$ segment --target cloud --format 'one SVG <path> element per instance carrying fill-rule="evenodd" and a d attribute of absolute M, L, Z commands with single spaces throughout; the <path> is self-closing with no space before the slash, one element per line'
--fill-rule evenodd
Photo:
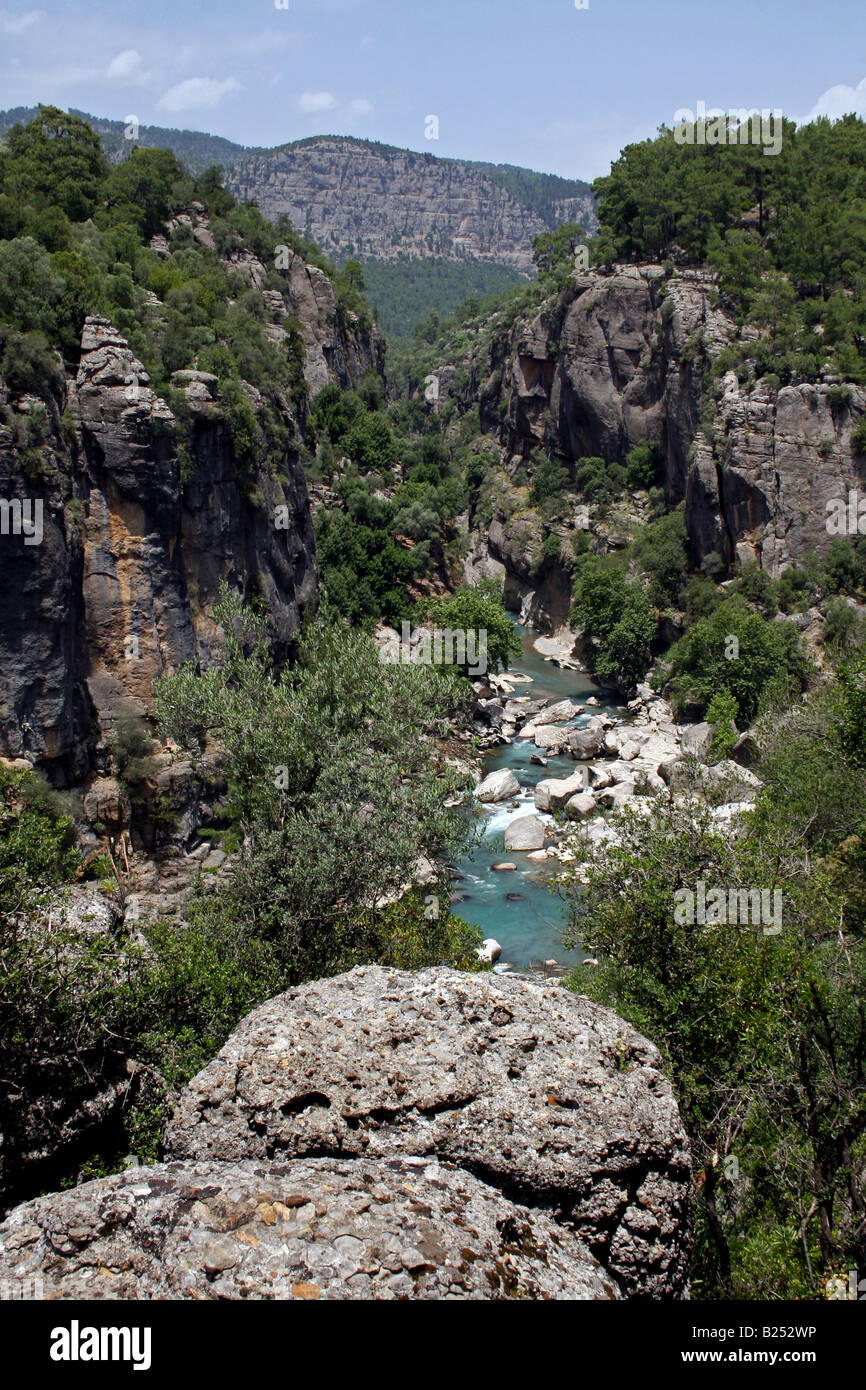
<path fill-rule="evenodd" d="M 373 103 L 366 99 L 355 99 L 349 103 L 347 110 L 350 114 L 359 116 L 371 114 L 374 109 Z"/>
<path fill-rule="evenodd" d="M 45 18 L 45 13 L 40 10 L 32 10 L 21 13 L 14 13 L 4 10 L 0 10 L 0 30 L 6 33 L 16 35 L 22 33 Z"/>
<path fill-rule="evenodd" d="M 138 75 L 142 61 L 140 53 L 134 49 L 127 49 L 117 54 L 110 64 L 108 70 L 108 77 L 118 79 L 131 78 Z"/>
<path fill-rule="evenodd" d="M 197 77 L 185 80 L 166 91 L 156 104 L 158 108 L 166 111 L 175 112 L 216 107 L 225 96 L 242 90 L 242 85 L 233 77 L 221 81 L 213 78 Z"/>
<path fill-rule="evenodd" d="M 840 84 L 830 88 L 819 97 L 809 114 L 799 124 L 808 123 L 823 115 L 835 120 L 852 112 L 866 117 L 866 77 L 856 87 Z"/>
<path fill-rule="evenodd" d="M 298 104 L 301 111 L 309 114 L 332 110 L 337 106 L 337 101 L 332 93 L 325 91 L 318 92 L 303 92 L 299 98 Z"/>

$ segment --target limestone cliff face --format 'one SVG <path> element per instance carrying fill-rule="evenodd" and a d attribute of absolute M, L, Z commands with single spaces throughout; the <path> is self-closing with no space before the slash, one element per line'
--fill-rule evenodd
<path fill-rule="evenodd" d="M 0 537 L 0 751 L 12 759 L 26 756 L 63 763 L 72 779 L 85 773 L 91 728 L 90 701 L 86 683 L 85 617 L 83 591 L 84 545 L 80 512 L 69 503 L 74 466 L 74 443 L 63 429 L 61 418 L 66 402 L 66 391 L 60 371 L 41 397 L 30 396 L 14 400 L 4 382 L 0 379 L 0 498 L 29 507 L 32 520 L 41 517 L 41 542 L 16 530 L 11 518 Z M 39 433 L 45 440 L 37 454 L 22 445 L 20 436 L 31 420 L 39 421 Z"/>
<path fill-rule="evenodd" d="M 507 455 L 524 454 L 539 446 L 571 461 L 592 456 L 621 461 L 633 445 L 647 438 L 659 447 L 665 462 L 664 483 L 671 503 L 685 500 L 688 531 L 695 561 L 716 550 L 730 563 L 754 559 L 775 576 L 810 550 L 825 554 L 834 537 L 827 531 L 827 502 L 864 486 L 866 462 L 852 447 L 852 430 L 866 410 L 866 390 L 853 386 L 841 405 L 834 378 L 781 389 L 767 378 L 746 389 L 731 371 L 713 388 L 710 372 L 714 359 L 736 337 L 736 326 L 716 304 L 714 280 L 703 271 L 681 271 L 668 278 L 660 266 L 619 266 L 612 272 L 575 275 L 574 285 L 544 305 L 532 321 L 519 321 L 483 355 L 464 363 L 464 375 L 481 397 L 482 422 L 498 430 Z M 493 525 L 489 537 L 491 553 L 524 580 L 526 567 L 511 561 Z"/>
<path fill-rule="evenodd" d="M 332 381 L 346 389 L 356 385 L 360 378 L 370 371 L 384 377 L 385 340 L 377 330 L 364 333 L 352 315 L 340 316 L 332 281 L 317 267 L 306 264 L 300 256 L 294 256 L 291 264 L 289 282 L 290 297 L 299 322 L 305 355 L 304 372 L 311 400 Z"/>
<path fill-rule="evenodd" d="M 186 441 L 169 407 L 152 392 L 145 369 L 108 321 L 91 317 L 85 325 L 76 380 L 58 381 L 54 393 L 23 404 L 41 419 L 46 438 L 33 462 L 13 434 L 20 429 L 21 405 L 0 394 L 6 424 L 0 437 L 0 480 L 5 498 L 25 497 L 43 505 L 43 543 L 28 546 L 26 536 L 0 536 L 4 578 L 0 630 L 0 754 L 30 758 L 61 784 L 79 780 L 91 766 L 99 743 L 121 716 L 148 712 L 154 679 L 196 657 L 208 660 L 215 632 L 208 614 L 223 579 L 244 596 L 256 590 L 266 596 L 276 643 L 285 650 L 315 589 L 314 539 L 306 489 L 296 444 L 288 446 L 278 469 L 240 467 L 216 392 L 216 379 L 199 372 L 180 373 L 176 384 L 185 389 L 191 420 Z M 276 529 L 277 507 L 285 524 Z"/>
<path fill-rule="evenodd" d="M 852 386 L 848 402 L 835 405 L 831 385 L 825 382 L 787 387 L 775 392 L 762 380 L 750 391 L 743 391 L 733 372 L 725 376 L 717 416 L 715 448 L 699 435 L 686 490 L 687 523 L 698 558 L 714 550 L 744 562 L 756 560 L 775 577 L 810 550 L 822 556 L 835 537 L 827 532 L 828 502 L 848 498 L 851 489 L 863 494 L 866 460 L 852 449 L 852 428 L 866 413 L 866 390 Z"/>
<path fill-rule="evenodd" d="M 336 137 L 321 138 L 246 157 L 227 170 L 227 186 L 238 199 L 256 199 L 263 213 L 274 221 L 283 213 L 330 255 L 354 254 L 392 261 L 400 256 L 474 257 L 504 263 L 526 272 L 533 270 L 531 239 L 548 229 L 545 221 L 483 170 L 463 162 Z M 597 226 L 592 196 L 588 192 L 584 197 L 563 199 L 555 208 L 555 221 L 575 220 L 592 232 Z"/>

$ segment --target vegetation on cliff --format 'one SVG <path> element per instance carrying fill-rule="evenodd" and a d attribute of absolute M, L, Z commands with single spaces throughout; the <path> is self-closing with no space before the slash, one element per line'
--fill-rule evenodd
<path fill-rule="evenodd" d="M 828 357 L 843 380 L 866 381 L 866 207 L 863 196 L 866 173 L 866 122 L 853 114 L 835 122 L 823 118 L 799 127 L 785 121 L 780 153 L 769 159 L 756 144 L 677 144 L 674 132 L 663 128 L 656 139 L 626 147 L 608 175 L 593 184 L 599 200 L 600 234 L 594 246 L 594 260 L 675 261 L 712 266 L 719 274 L 720 293 L 741 324 L 757 329 L 761 337 L 722 362 L 745 370 L 746 357 L 757 358 L 757 375 L 776 374 L 782 383 L 815 379 Z"/>

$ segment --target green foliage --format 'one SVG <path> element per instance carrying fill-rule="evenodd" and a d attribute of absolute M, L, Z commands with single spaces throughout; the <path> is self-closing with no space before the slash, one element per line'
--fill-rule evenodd
<path fill-rule="evenodd" d="M 536 508 L 546 501 L 557 497 L 569 486 L 569 469 L 561 462 L 542 454 L 535 455 L 530 493 L 530 504 Z"/>
<path fill-rule="evenodd" d="M 489 669 L 494 671 L 500 667 L 507 669 L 511 658 L 520 655 L 521 645 L 511 620 L 505 612 L 501 589 L 494 580 L 486 580 L 475 586 L 463 585 L 451 596 L 434 601 L 427 609 L 427 616 L 439 629 L 466 632 L 485 633 Z"/>
<path fill-rule="evenodd" d="M 653 487 L 660 479 L 663 461 L 659 450 L 652 442 L 644 440 L 631 449 L 626 458 L 626 480 L 628 487 L 636 489 Z"/>
<path fill-rule="evenodd" d="M 839 742 L 845 756 L 856 766 L 862 768 L 866 765 L 866 656 L 862 647 L 857 655 L 841 664 L 837 673 L 836 707 L 838 719 Z"/>
<path fill-rule="evenodd" d="M 135 227 L 142 239 L 147 240 L 156 233 L 161 231 L 172 206 L 175 185 L 182 180 L 183 172 L 174 155 L 167 151 L 153 149 L 135 148 L 127 160 L 113 167 L 106 189 L 106 204 L 114 223 L 123 222 Z"/>
<path fill-rule="evenodd" d="M 63 283 L 53 272 L 50 258 L 43 248 L 31 238 L 18 238 L 0 243 L 0 318 L 25 333 L 36 331 L 49 334 L 53 326 L 55 306 L 61 295 Z"/>
<path fill-rule="evenodd" d="M 361 472 L 390 472 L 397 459 L 397 448 L 387 417 L 380 411 L 364 413 L 352 427 L 343 442 L 346 450 Z"/>
<path fill-rule="evenodd" d="M 758 147 L 746 143 L 677 145 L 673 132 L 662 128 L 657 139 L 626 147 L 606 177 L 596 180 L 602 243 L 613 247 L 617 258 L 656 261 L 667 255 L 696 264 L 708 261 L 718 272 L 722 294 L 742 325 L 755 326 L 762 336 L 747 339 L 716 365 L 719 371 L 751 362 L 758 376 L 776 377 L 780 383 L 818 378 L 829 354 L 843 379 L 866 381 L 866 282 L 862 270 L 866 241 L 866 214 L 862 193 L 864 166 L 864 121 L 853 115 L 834 122 L 823 119 L 797 127 L 785 121 L 781 151 L 769 160 Z M 741 226 L 747 216 L 753 226 Z"/>
<path fill-rule="evenodd" d="M 648 595 L 651 602 L 661 609 L 678 606 L 681 592 L 689 565 L 684 509 L 682 505 L 674 511 L 653 521 L 640 532 L 631 548 L 631 553 L 648 578 Z"/>
<path fill-rule="evenodd" d="M 706 713 L 707 722 L 714 727 L 711 749 L 714 759 L 721 760 L 729 758 L 738 737 L 736 722 L 739 711 L 737 701 L 727 688 L 722 688 L 713 696 Z"/>
<path fill-rule="evenodd" d="M 655 634 L 656 622 L 648 599 L 641 585 L 627 581 L 624 567 L 620 562 L 603 560 L 593 555 L 585 555 L 580 562 L 575 585 L 572 622 L 583 629 L 586 638 L 585 657 L 589 669 L 601 680 L 623 690 L 630 690 L 643 678 L 650 664 L 650 645 Z"/>
<path fill-rule="evenodd" d="M 855 766 L 840 756 L 831 704 L 823 694 L 772 730 L 762 774 L 769 786 L 756 811 L 735 828 L 719 826 L 705 805 L 659 801 L 649 816 L 625 815 L 618 824 L 619 840 L 606 847 L 578 846 L 578 865 L 564 874 L 575 934 L 600 964 L 574 972 L 569 986 L 615 1009 L 660 1046 L 688 1129 L 696 1172 L 692 1295 L 701 1298 L 821 1298 L 826 1278 L 857 1263 L 866 1097 L 861 1078 L 864 887 L 862 838 L 866 825 L 866 785 Z M 695 894 L 699 883 L 722 891 L 763 889 L 782 892 L 781 935 L 765 935 L 760 925 L 700 920 L 683 909 L 685 891 Z"/>
<path fill-rule="evenodd" d="M 781 680 L 791 683 L 792 688 L 802 690 L 805 686 L 809 670 L 796 627 L 788 622 L 768 622 L 759 614 L 751 610 L 742 598 L 735 596 L 724 600 L 708 617 L 699 619 L 670 651 L 662 669 L 662 678 L 670 681 L 672 703 L 678 714 L 682 714 L 688 700 L 707 707 L 720 689 L 726 688 L 737 703 L 737 718 L 749 721 L 757 711 L 761 697 L 767 688 Z"/>
<path fill-rule="evenodd" d="M 569 274 L 574 269 L 575 257 L 578 247 L 586 238 L 583 230 L 577 223 L 563 223 L 554 230 L 540 234 L 532 241 L 533 259 L 540 274 L 549 274 L 557 277 Z"/>
<path fill-rule="evenodd" d="M 91 216 L 97 204 L 108 170 L 98 137 L 79 116 L 64 113 L 54 106 L 40 106 L 34 119 L 26 125 L 13 126 L 0 153 L 0 183 L 3 193 L 22 205 L 31 205 L 38 211 L 57 206 L 71 221 L 80 222 Z"/>
<path fill-rule="evenodd" d="M 439 257 L 409 258 L 401 256 L 395 261 L 368 260 L 364 263 L 363 272 L 369 301 L 378 312 L 380 324 L 389 340 L 410 340 L 418 327 L 426 322 L 429 331 L 431 313 L 436 313 L 436 329 L 442 315 L 448 316 L 468 300 L 480 301 L 524 283 L 523 277 L 512 268 L 485 261 L 455 261 Z"/>
<path fill-rule="evenodd" d="M 225 597 L 216 614 L 226 633 L 225 665 L 198 675 L 192 667 L 158 685 L 155 704 L 163 731 L 193 751 L 206 733 L 217 736 L 227 752 L 230 786 L 248 851 L 213 911 L 225 920 L 234 917 L 255 927 L 256 935 L 276 944 L 285 978 L 310 978 L 337 970 L 358 941 L 379 930 L 377 905 L 411 881 L 416 860 L 456 850 L 466 832 L 465 821 L 443 807 L 443 788 L 454 776 L 443 768 L 444 783 L 431 763 L 429 734 L 444 727 L 456 695 L 451 683 L 429 668 L 384 665 L 373 642 L 325 610 L 303 633 L 297 667 L 275 674 L 266 655 L 265 624 Z"/>
<path fill-rule="evenodd" d="M 347 512 L 322 510 L 318 515 L 316 528 L 318 560 L 323 584 L 334 607 L 354 624 L 372 626 L 379 617 L 392 624 L 401 622 L 407 610 L 406 589 L 416 575 L 416 566 L 411 552 L 397 544 L 391 530 L 395 507 L 390 503 L 376 503 L 368 489 L 362 488 L 351 494 Z"/>

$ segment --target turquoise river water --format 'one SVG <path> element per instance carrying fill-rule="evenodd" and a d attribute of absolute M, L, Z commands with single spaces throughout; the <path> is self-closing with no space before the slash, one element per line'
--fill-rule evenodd
<path fill-rule="evenodd" d="M 483 841 L 457 865 L 453 911 L 465 920 L 482 928 L 485 938 L 495 938 L 503 948 L 501 963 L 522 971 L 552 959 L 563 965 L 577 964 L 584 958 L 580 950 L 567 952 L 563 944 L 563 931 L 567 915 L 562 899 L 549 888 L 556 860 L 548 866 L 529 863 L 525 854 L 504 850 L 504 831 L 511 820 L 535 813 L 534 786 L 543 779 L 572 776 L 579 766 L 571 757 L 548 757 L 547 768 L 531 764 L 531 754 L 540 752 L 532 741 L 516 738 L 511 746 L 504 745 L 493 750 L 484 760 L 483 775 L 506 767 L 512 770 L 522 789 L 517 810 L 510 801 L 482 809 Z M 522 656 L 513 662 L 510 673 L 531 676 L 532 683 L 515 686 L 515 695 L 560 700 L 568 698 L 580 705 L 594 694 L 601 706 L 577 718 L 570 727 L 583 727 L 594 712 L 624 712 L 585 674 L 560 668 L 544 660 L 532 647 L 539 634 L 517 625 L 523 648 Z M 493 865 L 505 861 L 518 864 L 517 872 L 494 872 Z M 541 820 L 552 822 L 552 817 L 541 816 Z"/>

